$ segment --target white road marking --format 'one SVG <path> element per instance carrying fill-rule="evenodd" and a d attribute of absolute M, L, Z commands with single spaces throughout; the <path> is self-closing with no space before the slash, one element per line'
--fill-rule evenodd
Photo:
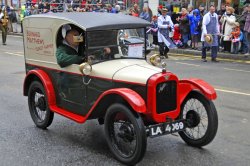
<path fill-rule="evenodd" d="M 234 91 L 222 89 L 219 89 L 215 88 L 216 91 L 228 93 L 236 94 L 241 95 L 250 96 L 250 94 L 248 93 L 246 93 Z"/>
<path fill-rule="evenodd" d="M 191 66 L 199 67 L 201 65 L 192 64 L 180 62 L 176 62 L 177 64 L 181 64 Z"/>
<path fill-rule="evenodd" d="M 18 56 L 22 56 L 23 57 L 25 55 L 21 54 L 19 54 L 8 52 L 4 52 L 7 54 Z"/>
<path fill-rule="evenodd" d="M 250 71 L 237 69 L 223 68 L 226 70 L 234 71 L 245 72 L 250 73 Z"/>

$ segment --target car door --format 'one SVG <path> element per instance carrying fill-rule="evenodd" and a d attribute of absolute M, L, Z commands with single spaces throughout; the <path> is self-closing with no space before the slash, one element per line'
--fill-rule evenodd
<path fill-rule="evenodd" d="M 79 71 L 79 66 L 74 64 L 73 64 L 61 71 L 57 71 L 56 74 L 55 79 L 56 77 L 56 83 L 57 105 L 62 108 L 74 113 L 81 115 L 86 115 L 87 111 L 88 111 L 86 108 L 87 104 L 86 93 L 86 86 L 83 82 L 83 77 L 81 73 Z"/>

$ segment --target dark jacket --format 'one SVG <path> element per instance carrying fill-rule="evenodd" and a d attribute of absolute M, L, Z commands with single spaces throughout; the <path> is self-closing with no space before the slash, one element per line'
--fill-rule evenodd
<path fill-rule="evenodd" d="M 243 14 L 241 15 L 237 18 L 237 22 L 239 22 L 240 26 L 240 27 L 243 31 L 245 25 L 247 14 L 248 16 L 248 12 L 243 12 L 245 13 L 241 13 Z"/>
<path fill-rule="evenodd" d="M 64 67 L 68 66 L 72 64 L 80 64 L 82 63 L 84 58 L 81 56 L 79 56 L 76 50 L 69 46 L 64 44 L 60 45 L 57 49 L 56 53 L 57 63 L 61 66 L 59 67 Z"/>
<path fill-rule="evenodd" d="M 180 21 L 179 20 L 180 24 L 179 25 L 181 34 L 183 35 L 184 34 L 189 34 L 190 32 L 189 20 L 188 15 L 184 15 L 186 16 L 181 16 Z"/>
<path fill-rule="evenodd" d="M 9 14 L 9 17 L 12 23 L 17 23 L 17 18 L 16 13 L 13 9 Z"/>

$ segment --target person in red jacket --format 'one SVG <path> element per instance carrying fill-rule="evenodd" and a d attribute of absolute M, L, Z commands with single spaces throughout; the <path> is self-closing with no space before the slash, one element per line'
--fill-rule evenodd
<path fill-rule="evenodd" d="M 179 24 L 175 24 L 174 27 L 174 31 L 173 40 L 176 45 L 178 48 L 183 46 L 182 42 L 181 41 L 181 36 L 179 26 Z"/>

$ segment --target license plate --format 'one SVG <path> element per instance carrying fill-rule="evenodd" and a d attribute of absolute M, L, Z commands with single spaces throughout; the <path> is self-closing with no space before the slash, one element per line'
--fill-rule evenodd
<path fill-rule="evenodd" d="M 146 128 L 146 132 L 147 132 L 149 137 L 153 137 L 169 134 L 177 132 L 184 130 L 186 126 L 185 125 L 185 120 L 180 120 L 171 122 L 157 124 L 155 125 L 151 125 Z"/>

